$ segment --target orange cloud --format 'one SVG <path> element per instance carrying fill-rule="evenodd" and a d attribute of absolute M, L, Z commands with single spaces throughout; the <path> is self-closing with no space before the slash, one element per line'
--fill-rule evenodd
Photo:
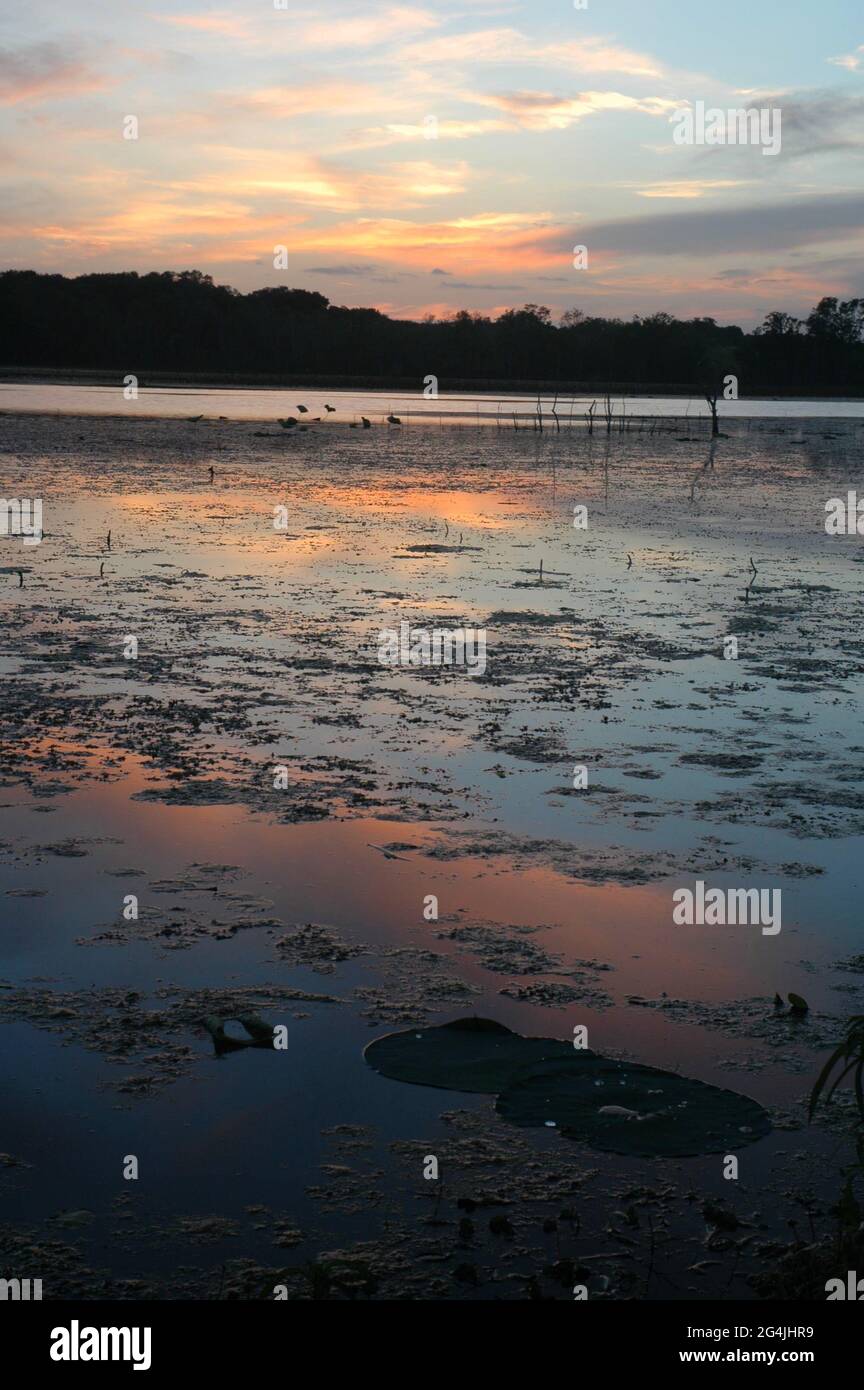
<path fill-rule="evenodd" d="M 588 91 L 571 98 L 557 96 L 548 92 L 522 91 L 513 93 L 492 94 L 474 98 L 479 104 L 499 107 L 512 115 L 516 124 L 527 129 L 540 130 L 564 129 L 589 115 L 604 111 L 634 111 L 656 116 L 663 116 L 676 109 L 679 102 L 658 97 L 637 98 L 613 91 Z"/>
<path fill-rule="evenodd" d="M 566 235 L 560 227 L 543 224 L 542 219 L 530 214 L 485 214 L 430 223 L 393 218 L 359 220 L 301 233 L 298 248 L 302 249 L 306 235 L 317 252 L 327 248 L 349 254 L 385 258 L 389 263 L 427 270 L 431 259 L 440 267 L 466 273 L 482 270 L 485 274 L 510 273 L 522 268 L 540 270 L 570 264 L 560 248 L 566 244 Z"/>
<path fill-rule="evenodd" d="M 252 262 L 271 267 L 274 246 L 286 244 L 290 260 L 326 253 L 382 260 L 392 267 L 403 266 L 427 273 L 431 263 L 463 273 L 512 274 L 517 270 L 564 269 L 569 262 L 560 249 L 567 242 L 561 229 L 524 215 L 503 213 L 431 222 L 392 218 L 358 218 L 321 228 L 310 224 L 298 213 L 272 211 L 252 217 L 246 200 L 216 196 L 215 187 L 225 185 L 217 178 L 211 191 L 205 180 L 200 187 L 180 187 L 139 196 L 123 209 L 60 224 L 46 222 L 32 229 L 33 240 L 47 242 L 88 259 L 113 249 L 132 254 L 137 265 L 143 260 L 161 265 Z M 130 181 L 126 191 L 135 199 L 136 182 Z"/>
<path fill-rule="evenodd" d="M 211 154 L 221 161 L 222 168 L 190 180 L 171 180 L 162 185 L 170 189 L 219 197 L 226 188 L 259 204 L 264 200 L 271 206 L 274 197 L 289 198 L 294 202 L 339 211 L 346 211 L 398 204 L 404 207 L 415 206 L 429 200 L 464 192 L 469 180 L 471 168 L 464 162 L 445 164 L 428 161 L 415 161 L 388 165 L 385 171 L 354 170 L 333 162 L 295 152 L 286 156 L 270 150 L 253 150 L 211 146 Z"/>
<path fill-rule="evenodd" d="M 208 15 L 190 14 L 173 16 L 165 15 L 152 16 L 159 21 L 176 27 L 235 40 L 257 39 L 259 33 L 253 28 L 250 20 L 236 16 L 226 11 L 215 11 Z"/>
<path fill-rule="evenodd" d="M 675 181 L 663 182 L 637 188 L 638 196 L 648 198 L 673 199 L 696 199 L 717 191 L 736 187 L 749 186 L 755 180 L 694 180 L 683 179 Z"/>
<path fill-rule="evenodd" d="M 389 101 L 379 88 L 368 83 L 326 80 L 302 85 L 269 87 L 235 95 L 227 98 L 235 109 L 247 108 L 258 117 L 286 118 L 316 112 L 342 116 L 381 110 Z"/>

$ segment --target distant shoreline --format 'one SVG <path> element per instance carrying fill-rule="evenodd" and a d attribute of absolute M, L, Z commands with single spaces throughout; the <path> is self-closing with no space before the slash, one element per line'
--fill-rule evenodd
<path fill-rule="evenodd" d="M 77 385 L 117 387 L 131 371 L 137 376 L 139 389 L 170 389 L 267 390 L 282 391 L 306 388 L 377 392 L 412 391 L 422 396 L 422 384 L 413 377 L 391 377 L 332 375 L 289 375 L 242 373 L 227 374 L 150 371 L 137 371 L 127 364 L 118 369 L 42 368 L 0 367 L 0 384 Z M 705 394 L 691 385 L 678 383 L 598 382 L 530 380 L 442 379 L 438 381 L 442 399 L 462 394 L 503 397 L 540 394 L 564 399 L 579 395 L 600 398 L 604 395 L 692 399 L 702 400 Z M 812 400 L 846 402 L 864 401 L 864 388 L 857 393 L 840 395 L 816 389 L 804 396 L 800 392 L 776 390 L 756 392 L 752 400 Z M 747 393 L 742 393 L 740 399 L 748 399 Z"/>

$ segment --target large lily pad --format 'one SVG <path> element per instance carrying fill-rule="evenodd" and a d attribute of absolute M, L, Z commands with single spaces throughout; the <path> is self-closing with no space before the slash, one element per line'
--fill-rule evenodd
<path fill-rule="evenodd" d="M 560 1040 L 522 1037 L 490 1019 L 469 1018 L 430 1028 L 416 1028 L 377 1039 L 366 1047 L 364 1057 L 376 1071 L 395 1080 L 459 1091 L 499 1094 L 495 1108 L 506 1121 L 522 1127 L 554 1126 L 565 1136 L 602 1151 L 644 1156 L 684 1156 L 735 1151 L 767 1135 L 772 1127 L 763 1108 L 745 1096 L 645 1065 L 613 1061 Z"/>
<path fill-rule="evenodd" d="M 536 1066 L 518 1076 L 497 1100 L 496 1110 L 509 1122 L 526 1128 L 553 1124 L 567 1137 L 603 1151 L 640 1156 L 686 1156 L 735 1151 L 764 1137 L 772 1128 L 766 1112 L 755 1101 L 736 1093 L 651 1067 L 608 1060 L 585 1070 L 575 1055 L 568 1059 Z"/>
<path fill-rule="evenodd" d="M 575 1052 L 572 1044 L 558 1040 L 520 1036 L 495 1021 L 478 1018 L 466 1018 L 436 1027 L 411 1029 L 379 1038 L 366 1047 L 364 1057 L 374 1069 L 392 1079 L 452 1090 L 494 1094 L 505 1089 L 514 1078 L 529 1068 L 578 1056 L 580 1066 L 586 1069 L 599 1059 L 591 1052 Z"/>

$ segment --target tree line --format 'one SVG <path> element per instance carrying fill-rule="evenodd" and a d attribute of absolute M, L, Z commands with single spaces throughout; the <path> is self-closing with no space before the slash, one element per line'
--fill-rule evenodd
<path fill-rule="evenodd" d="M 741 394 L 864 395 L 864 299 L 823 298 L 805 319 L 775 310 L 752 332 L 705 317 L 683 320 L 662 312 L 628 319 L 593 316 L 571 308 L 555 323 L 548 308 L 535 304 L 509 309 L 495 318 L 465 309 L 444 319 L 429 315 L 420 321 L 393 319 L 373 308 L 338 307 L 318 292 L 281 287 L 241 293 L 198 271 L 88 274 L 76 277 L 14 270 L 0 273 L 0 368 L 80 369 L 121 373 L 162 372 L 288 379 L 326 377 L 413 384 L 433 373 L 443 390 L 458 383 L 592 385 L 684 387 L 700 392 L 714 390 L 730 374 L 738 379 Z"/>

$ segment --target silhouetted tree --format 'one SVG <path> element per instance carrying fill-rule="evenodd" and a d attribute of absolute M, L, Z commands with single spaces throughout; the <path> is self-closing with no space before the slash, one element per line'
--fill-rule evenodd
<path fill-rule="evenodd" d="M 428 314 L 421 322 L 392 319 L 377 310 L 334 305 L 322 293 L 280 285 L 241 294 L 197 270 L 90 274 L 73 278 L 16 270 L 0 274 L 0 366 L 146 372 L 259 375 L 282 379 L 322 376 L 421 382 L 431 371 L 446 388 L 447 381 L 553 383 L 673 387 L 704 391 L 715 413 L 725 375 L 738 374 L 744 395 L 774 392 L 798 394 L 838 391 L 864 393 L 864 299 L 823 298 L 804 321 L 775 309 L 753 333 L 703 317 L 682 320 L 664 312 L 624 319 L 589 316 L 576 307 L 567 310 L 556 327 L 548 307 L 532 303 L 506 310 L 496 319 L 465 309 L 443 319 Z"/>

